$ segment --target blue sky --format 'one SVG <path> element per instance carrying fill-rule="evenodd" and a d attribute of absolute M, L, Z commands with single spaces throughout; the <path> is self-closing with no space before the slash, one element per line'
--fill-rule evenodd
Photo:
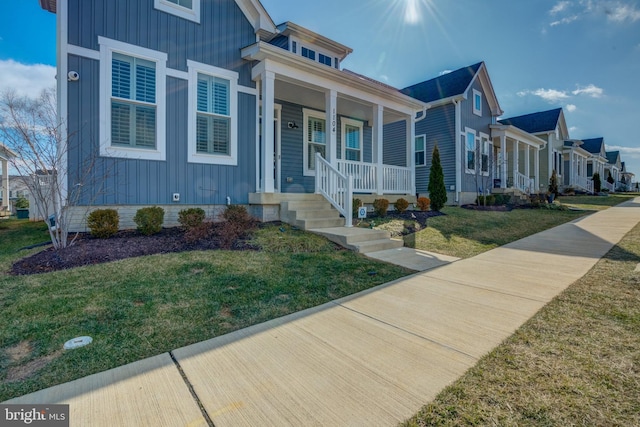
<path fill-rule="evenodd" d="M 640 115 L 640 0 L 324 0 L 320 2 L 293 0 L 262 0 L 263 5 L 276 23 L 292 21 L 348 46 L 354 50 L 343 66 L 400 88 L 435 77 L 441 73 L 485 60 L 499 101 L 507 117 L 563 106 L 572 138 L 604 137 L 608 150 L 619 149 L 630 170 L 640 176 L 640 139 L 637 128 Z M 55 15 L 40 9 L 38 0 L 2 1 L 0 7 L 0 89 L 10 86 L 29 94 L 37 93 L 42 87 L 54 85 L 55 66 Z"/>

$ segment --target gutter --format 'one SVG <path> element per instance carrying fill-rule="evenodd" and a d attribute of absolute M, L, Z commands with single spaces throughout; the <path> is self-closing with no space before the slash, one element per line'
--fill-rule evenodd
<path fill-rule="evenodd" d="M 461 122 L 461 108 L 460 99 L 451 100 L 455 106 L 455 150 L 456 166 L 455 201 L 457 205 L 460 201 L 460 196 L 462 176 L 462 170 L 461 165 L 462 159 L 461 155 L 460 138 L 460 133 L 461 131 L 459 127 Z"/>

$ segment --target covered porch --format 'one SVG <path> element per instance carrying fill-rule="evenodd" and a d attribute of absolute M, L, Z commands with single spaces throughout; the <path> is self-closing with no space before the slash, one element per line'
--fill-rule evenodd
<path fill-rule="evenodd" d="M 3 144 L 0 144 L 0 166 L 2 171 L 2 175 L 0 177 L 0 188 L 2 196 L 2 200 L 0 204 L 0 215 L 2 215 L 2 212 L 7 213 L 10 211 L 9 193 L 9 160 L 16 157 L 15 153 Z"/>
<path fill-rule="evenodd" d="M 587 163 L 590 156 L 589 152 L 581 148 L 575 143 L 570 142 L 565 142 L 565 147 L 563 153 L 568 165 L 564 181 L 564 186 L 572 188 L 581 191 L 585 191 L 589 193 L 593 192 L 593 180 L 587 176 Z"/>
<path fill-rule="evenodd" d="M 590 156 L 587 160 L 587 173 L 588 179 L 592 181 L 595 174 L 598 173 L 600 177 L 601 185 L 601 189 L 608 188 L 611 186 L 606 180 L 605 174 L 605 170 L 607 163 L 606 159 L 599 155 L 590 154 Z"/>
<path fill-rule="evenodd" d="M 494 189 L 518 191 L 523 194 L 532 194 L 539 193 L 547 184 L 539 182 L 540 170 L 540 149 L 545 145 L 544 141 L 512 125 L 495 124 L 491 125 L 494 150 Z"/>
<path fill-rule="evenodd" d="M 424 104 L 403 94 L 391 87 L 351 72 L 324 66 L 267 43 L 259 42 L 242 50 L 243 58 L 258 61 L 251 73 L 259 88 L 260 106 L 259 138 L 257 142 L 258 158 L 258 175 L 256 187 L 260 193 L 315 193 L 316 163 L 315 154 L 319 153 L 333 168 L 342 174 L 353 178 L 354 192 L 370 194 L 415 194 L 414 171 L 414 140 L 416 113 L 426 110 Z"/>

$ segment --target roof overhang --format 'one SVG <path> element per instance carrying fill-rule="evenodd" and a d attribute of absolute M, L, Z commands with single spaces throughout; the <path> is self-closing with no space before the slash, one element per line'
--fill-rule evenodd
<path fill-rule="evenodd" d="M 592 155 L 592 154 L 579 146 L 583 143 L 579 140 L 578 140 L 571 141 L 575 144 L 574 145 L 570 147 L 564 147 L 563 151 L 565 152 L 569 152 L 577 154 L 581 156 L 581 157 L 588 158 Z"/>
<path fill-rule="evenodd" d="M 525 131 L 512 125 L 499 124 L 495 124 L 490 126 L 492 133 L 491 137 L 499 137 L 504 136 L 507 138 L 519 141 L 531 146 L 538 148 L 540 148 L 547 143 L 536 136 Z"/>
<path fill-rule="evenodd" d="M 347 95 L 359 92 L 363 95 L 368 95 L 361 98 L 370 102 L 379 102 L 383 105 L 390 104 L 400 107 L 400 111 L 409 114 L 414 114 L 424 111 L 430 106 L 423 102 L 402 93 L 398 90 L 387 85 L 382 85 L 372 80 L 351 72 L 345 72 L 319 63 L 292 53 L 283 49 L 264 42 L 259 42 L 242 49 L 241 56 L 247 60 L 265 62 L 275 69 L 277 75 L 277 69 L 293 69 L 299 72 L 302 82 L 306 74 L 310 79 L 315 78 L 332 84 L 326 84 L 326 89 L 340 86 Z M 256 78 L 260 67 L 256 66 L 254 70 L 254 79 Z"/>
<path fill-rule="evenodd" d="M 0 143 L 0 160 L 8 160 L 17 157 L 17 154 L 5 145 Z"/>
<path fill-rule="evenodd" d="M 53 13 L 56 13 L 57 0 L 39 0 L 42 8 L 43 9 Z"/>
<path fill-rule="evenodd" d="M 289 21 L 277 26 L 279 34 L 286 35 L 292 35 L 298 37 L 304 41 L 311 43 L 323 48 L 339 54 L 341 61 L 353 51 L 353 49 L 301 26 Z"/>

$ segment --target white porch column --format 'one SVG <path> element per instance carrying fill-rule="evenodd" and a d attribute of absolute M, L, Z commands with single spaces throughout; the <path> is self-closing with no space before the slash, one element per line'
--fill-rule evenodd
<path fill-rule="evenodd" d="M 262 156 L 263 161 L 262 168 L 262 191 L 265 193 L 275 193 L 274 172 L 273 174 L 274 166 L 274 108 L 275 86 L 275 73 L 270 71 L 264 71 L 261 75 L 262 118 L 261 128 L 262 142 Z"/>
<path fill-rule="evenodd" d="M 373 158 L 373 162 L 376 166 L 376 194 L 383 195 L 383 135 L 384 131 L 383 126 L 383 106 L 379 105 L 373 105 L 373 122 L 372 126 L 373 142 L 372 154 Z"/>
<path fill-rule="evenodd" d="M 1 162 L 2 170 L 2 179 L 0 187 L 2 190 L 2 207 L 9 207 L 9 178 L 8 161 L 3 158 Z"/>
<path fill-rule="evenodd" d="M 538 193 L 540 189 L 540 150 L 538 146 L 536 149 L 535 147 L 534 160 L 534 179 L 535 193 Z"/>
<path fill-rule="evenodd" d="M 530 179 L 530 146 L 527 144 L 525 144 L 524 159 L 524 174 L 528 180 L 529 177 Z"/>
<path fill-rule="evenodd" d="M 406 133 L 408 140 L 406 158 L 407 158 L 406 163 L 407 167 L 410 168 L 412 177 L 411 194 L 414 195 L 416 194 L 415 175 L 415 133 L 415 114 L 412 114 L 407 118 L 406 123 L 407 129 Z"/>
<path fill-rule="evenodd" d="M 507 187 L 507 166 L 508 168 L 507 162 L 506 135 L 500 135 L 500 141 L 501 159 L 500 170 L 501 188 L 506 189 Z"/>
<path fill-rule="evenodd" d="M 513 187 L 516 188 L 517 186 L 517 181 L 518 177 L 517 176 L 519 172 L 519 144 L 517 140 L 514 140 L 513 145 L 513 152 L 514 150 L 513 159 Z"/>
<path fill-rule="evenodd" d="M 337 90 L 332 89 L 325 92 L 325 99 L 326 105 L 325 109 L 327 129 L 327 136 L 326 140 L 327 148 L 327 161 L 331 163 L 331 165 L 337 168 L 337 124 Z"/>

